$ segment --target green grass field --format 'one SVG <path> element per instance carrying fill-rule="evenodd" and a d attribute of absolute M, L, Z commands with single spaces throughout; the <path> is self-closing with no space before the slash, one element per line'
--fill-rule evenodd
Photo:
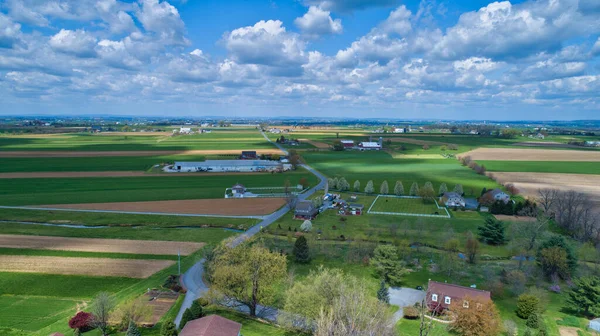
<path fill-rule="evenodd" d="M 18 329 L 27 332 L 35 332 L 48 325 L 53 323 L 66 312 L 72 311 L 80 301 L 68 299 L 28 296 L 0 295 L 0 327 L 5 328 Z"/>
<path fill-rule="evenodd" d="M 528 172 L 551 173 L 592 174 L 600 174 L 600 162 L 572 162 L 528 161 L 498 161 L 478 160 L 477 163 L 484 165 L 489 172 Z"/>
<path fill-rule="evenodd" d="M 485 176 L 479 175 L 468 168 L 460 165 L 459 161 L 452 159 L 395 159 L 388 153 L 381 151 L 363 152 L 351 151 L 343 152 L 303 152 L 302 157 L 313 167 L 329 177 L 345 177 L 352 187 L 355 180 L 359 180 L 363 189 L 369 180 L 373 180 L 377 192 L 382 182 L 386 179 L 392 191 L 396 180 L 402 181 L 406 192 L 408 192 L 412 183 L 417 182 L 421 186 L 428 181 L 432 182 L 435 190 L 437 191 L 441 183 L 446 183 L 449 189 L 453 189 L 455 184 L 462 184 L 466 195 L 479 195 L 483 187 L 490 189 L 498 187 L 496 183 Z"/>
<path fill-rule="evenodd" d="M 440 209 L 433 203 L 424 203 L 422 199 L 387 197 L 378 197 L 369 211 L 378 212 L 402 213 L 421 214 L 431 215 L 436 214 L 445 215 L 446 213 L 444 210 Z"/>
<path fill-rule="evenodd" d="M 282 187 L 287 179 L 293 185 L 297 184 L 301 178 L 306 178 L 313 186 L 316 182 L 316 177 L 303 169 L 292 172 L 273 174 L 245 175 L 214 175 L 147 177 L 103 178 L 72 178 L 64 179 L 60 178 L 4 179 L 0 179 L 0 205 L 68 204 L 75 203 L 153 201 L 164 200 L 193 199 L 224 198 L 225 189 L 236 183 L 241 182 L 247 187 Z"/>

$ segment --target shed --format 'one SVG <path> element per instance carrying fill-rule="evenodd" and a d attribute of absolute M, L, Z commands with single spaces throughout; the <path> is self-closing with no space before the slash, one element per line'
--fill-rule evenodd
<path fill-rule="evenodd" d="M 318 213 L 318 210 L 311 201 L 307 201 L 305 200 L 297 203 L 296 208 L 294 214 L 294 218 L 296 219 L 311 220 L 315 218 Z"/>
<path fill-rule="evenodd" d="M 234 195 L 238 194 L 243 195 L 246 191 L 246 189 L 244 185 L 237 183 L 231 187 L 232 192 Z"/>
<path fill-rule="evenodd" d="M 242 325 L 238 323 L 217 315 L 210 315 L 205 317 L 187 322 L 179 334 L 181 336 L 240 336 L 240 333 Z"/>
<path fill-rule="evenodd" d="M 242 151 L 240 159 L 257 159 L 257 152 L 255 151 Z"/>
<path fill-rule="evenodd" d="M 596 319 L 590 321 L 589 324 L 589 328 L 595 331 L 600 332 L 600 318 L 596 318 Z"/>

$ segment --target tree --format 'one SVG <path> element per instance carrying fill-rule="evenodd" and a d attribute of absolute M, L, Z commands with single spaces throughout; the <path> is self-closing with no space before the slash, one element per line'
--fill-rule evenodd
<path fill-rule="evenodd" d="M 453 191 L 459 194 L 459 195 L 463 195 L 464 194 L 463 187 L 461 184 L 456 184 Z"/>
<path fill-rule="evenodd" d="M 505 320 L 503 324 L 504 325 L 504 329 L 506 332 L 507 336 L 518 336 L 518 327 L 516 323 L 512 320 Z"/>
<path fill-rule="evenodd" d="M 301 225 L 300 227 L 301 231 L 306 232 L 310 232 L 312 229 L 312 222 L 309 220 L 305 220 Z"/>
<path fill-rule="evenodd" d="M 503 222 L 498 220 L 492 216 L 488 216 L 485 220 L 484 225 L 478 227 L 479 235 L 481 241 L 487 244 L 492 245 L 501 245 L 506 242 L 505 233 L 505 227 Z"/>
<path fill-rule="evenodd" d="M 178 334 L 177 329 L 174 323 L 174 322 L 169 320 L 162 324 L 160 334 L 162 336 L 177 336 Z"/>
<path fill-rule="evenodd" d="M 93 321 L 94 318 L 93 315 L 87 312 L 79 311 L 76 315 L 69 320 L 68 324 L 70 328 L 74 329 L 80 333 L 88 331 L 92 329 Z"/>
<path fill-rule="evenodd" d="M 577 258 L 573 249 L 566 241 L 563 236 L 554 235 L 539 245 L 538 250 L 538 255 L 537 257 L 538 263 L 547 276 L 558 275 L 564 278 L 569 277 L 575 270 L 577 266 Z M 564 261 L 563 258 L 563 252 L 558 251 L 560 250 L 564 251 Z M 547 250 L 554 247 L 558 249 Z"/>
<path fill-rule="evenodd" d="M 476 260 L 476 257 L 479 250 L 479 242 L 474 238 L 472 233 L 470 231 L 468 232 L 467 233 L 467 238 L 465 244 L 465 251 L 468 263 L 475 264 Z"/>
<path fill-rule="evenodd" d="M 369 262 L 373 265 L 380 276 L 388 283 L 393 286 L 399 285 L 401 282 L 401 277 L 407 272 L 403 267 L 403 263 L 400 261 L 396 247 L 389 245 L 378 245 L 374 251 L 374 255 Z"/>
<path fill-rule="evenodd" d="M 528 319 L 530 315 L 538 314 L 540 310 L 540 303 L 538 298 L 530 294 L 521 294 L 517 300 L 517 308 L 516 313 L 520 318 L 524 319 Z"/>
<path fill-rule="evenodd" d="M 446 183 L 441 183 L 439 189 L 438 195 L 441 196 L 445 193 L 449 191 L 448 190 Z"/>
<path fill-rule="evenodd" d="M 308 180 L 304 177 L 303 177 L 299 180 L 299 184 L 305 189 L 309 186 Z"/>
<path fill-rule="evenodd" d="M 417 196 L 419 193 L 419 187 L 417 183 L 418 182 L 413 182 L 410 189 L 410 196 Z"/>
<path fill-rule="evenodd" d="M 344 151 L 345 147 L 344 146 L 340 140 L 335 140 L 333 143 L 333 150 L 336 151 Z"/>
<path fill-rule="evenodd" d="M 356 180 L 353 185 L 353 190 L 357 192 L 360 191 L 360 181 L 358 180 Z"/>
<path fill-rule="evenodd" d="M 184 328 L 188 321 L 194 320 L 193 314 L 189 308 L 187 308 L 184 312 L 180 321 L 179 328 L 182 329 Z"/>
<path fill-rule="evenodd" d="M 584 316 L 591 317 L 600 315 L 600 278 L 594 276 L 590 277 L 584 277 L 574 280 L 574 288 L 569 293 L 567 303 L 569 308 L 579 313 L 583 313 Z"/>
<path fill-rule="evenodd" d="M 511 249 L 515 251 L 519 257 L 519 269 L 522 268 L 524 258 L 532 256 L 534 249 L 537 249 L 539 238 L 547 231 L 548 225 L 548 218 L 542 215 L 538 215 L 535 222 L 521 221 L 513 222 L 510 227 L 510 234 L 509 232 Z"/>
<path fill-rule="evenodd" d="M 430 146 L 426 144 L 422 146 L 423 150 L 429 150 L 430 148 Z"/>
<path fill-rule="evenodd" d="M 404 195 L 404 187 L 401 181 L 396 181 L 396 183 L 394 189 L 394 194 L 398 196 L 400 196 Z"/>
<path fill-rule="evenodd" d="M 132 320 L 129 323 L 129 327 L 128 325 L 126 336 L 141 336 L 141 333 L 137 327 L 136 323 Z"/>
<path fill-rule="evenodd" d="M 467 296 L 460 300 L 454 300 L 450 309 L 455 315 L 455 319 L 449 326 L 450 330 L 464 336 L 472 336 L 495 335 L 499 334 L 501 327 L 501 320 L 497 309 L 491 300 L 484 300 L 476 298 L 472 298 Z M 464 300 L 469 303 L 466 306 Z"/>
<path fill-rule="evenodd" d="M 290 163 L 293 167 L 295 169 L 300 162 L 300 157 L 296 150 L 292 149 L 293 150 L 289 150 L 288 158 Z"/>
<path fill-rule="evenodd" d="M 287 268 L 286 257 L 280 253 L 272 252 L 258 244 L 249 245 L 249 242 L 234 248 L 225 246 L 209 267 L 213 268 L 212 283 L 209 293 L 212 297 L 230 307 L 241 306 L 247 307 L 251 316 L 257 316 L 257 305 L 269 306 L 275 302 L 275 286 L 285 277 Z"/>
<path fill-rule="evenodd" d="M 343 191 L 348 191 L 350 188 L 350 186 L 346 179 L 342 177 L 342 178 L 339 179 L 337 184 L 338 190 Z"/>
<path fill-rule="evenodd" d="M 309 246 L 307 240 L 304 236 L 301 236 L 296 239 L 293 249 L 293 252 L 296 262 L 303 263 L 308 263 L 310 260 L 310 255 Z"/>
<path fill-rule="evenodd" d="M 99 329 L 103 336 L 108 335 L 108 323 L 110 315 L 115 306 L 114 301 L 107 292 L 101 292 L 91 301 L 91 311 L 94 317 L 93 322 L 93 326 Z"/>
<path fill-rule="evenodd" d="M 364 190 L 366 194 L 372 194 L 374 191 L 373 181 L 371 180 L 369 180 Z"/>
<path fill-rule="evenodd" d="M 526 326 L 533 329 L 538 329 L 539 327 L 539 317 L 537 313 L 532 313 L 534 314 L 530 314 L 526 322 Z"/>
<path fill-rule="evenodd" d="M 192 303 L 191 307 L 189 308 L 192 314 L 194 320 L 202 317 L 203 315 L 203 310 L 202 306 L 198 300 L 194 300 Z"/>
<path fill-rule="evenodd" d="M 296 205 L 297 201 L 297 195 L 292 192 L 292 188 L 289 179 L 284 180 L 284 188 L 285 200 L 287 205 L 290 209 L 294 209 Z"/>
<path fill-rule="evenodd" d="M 387 286 L 386 285 L 385 280 L 382 279 L 380 285 L 380 287 L 377 293 L 377 296 L 378 300 L 384 303 L 389 304 L 390 297 L 389 296 L 389 290 Z"/>
<path fill-rule="evenodd" d="M 387 195 L 389 192 L 388 182 L 385 180 L 384 180 L 381 185 L 380 188 L 380 194 Z"/>
<path fill-rule="evenodd" d="M 435 198 L 435 192 L 433 186 L 430 182 L 426 182 L 424 186 L 423 186 L 418 193 L 420 197 L 422 197 L 424 202 L 427 203 L 432 203 Z"/>
<path fill-rule="evenodd" d="M 141 297 L 139 298 L 130 300 L 120 305 L 113 315 L 112 319 L 116 319 L 120 321 L 120 325 L 121 329 L 129 328 L 128 327 L 131 321 L 138 323 L 144 320 L 147 320 L 151 318 L 153 313 L 153 307 L 145 303 L 148 301 Z"/>

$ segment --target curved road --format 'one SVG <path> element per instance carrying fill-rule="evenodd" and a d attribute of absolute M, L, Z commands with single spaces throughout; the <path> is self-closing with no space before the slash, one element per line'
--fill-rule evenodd
<path fill-rule="evenodd" d="M 208 287 L 203 281 L 204 264 L 205 260 L 202 259 L 185 272 L 182 277 L 182 281 L 186 288 L 187 292 L 180 310 L 174 322 L 178 327 L 184 311 L 192 305 L 193 301 L 200 297 L 208 291 Z M 256 234 L 263 228 L 275 222 L 289 212 L 290 209 L 288 205 L 271 214 L 264 217 L 262 221 L 249 229 L 231 242 L 231 246 L 235 247 Z M 324 189 L 326 182 L 326 177 L 306 164 L 299 165 L 313 174 L 319 179 L 319 183 L 315 186 L 302 194 L 298 195 L 298 200 L 304 200 L 311 196 L 318 190 Z M 278 144 L 273 142 L 262 132 L 261 132 L 265 139 L 275 145 L 287 155 L 288 151 Z M 276 311 L 261 317 L 273 320 L 276 318 Z"/>

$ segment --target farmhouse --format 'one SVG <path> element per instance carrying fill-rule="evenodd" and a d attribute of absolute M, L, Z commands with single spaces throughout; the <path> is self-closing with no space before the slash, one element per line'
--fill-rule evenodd
<path fill-rule="evenodd" d="M 505 204 L 509 202 L 510 200 L 510 195 L 507 194 L 501 190 L 497 188 L 490 191 L 489 191 L 484 195 L 484 199 L 490 199 L 494 201 L 501 201 L 505 203 Z"/>
<path fill-rule="evenodd" d="M 465 207 L 466 203 L 464 198 L 459 194 L 455 192 L 445 192 L 441 198 L 441 202 L 447 206 L 450 207 Z"/>
<path fill-rule="evenodd" d="M 407 129 L 405 128 L 393 128 L 392 132 L 395 133 L 403 133 L 407 132 Z"/>
<path fill-rule="evenodd" d="M 238 323 L 217 315 L 210 315 L 198 319 L 187 322 L 179 334 L 181 336 L 240 336 L 240 333 L 242 325 Z"/>
<path fill-rule="evenodd" d="M 192 129 L 187 127 L 181 127 L 179 131 L 180 134 L 188 134 L 192 133 Z"/>
<path fill-rule="evenodd" d="M 167 172 L 279 172 L 291 169 L 291 165 L 287 164 L 283 164 L 277 161 L 261 160 L 208 160 L 200 162 L 175 162 L 173 166 L 165 170 Z"/>
<path fill-rule="evenodd" d="M 340 142 L 343 146 L 345 149 L 349 149 L 354 147 L 354 141 L 352 140 L 340 140 Z"/>
<path fill-rule="evenodd" d="M 294 214 L 294 219 L 310 220 L 314 219 L 318 213 L 318 209 L 315 207 L 311 201 L 308 201 L 304 200 L 306 201 L 301 201 L 297 203 L 296 208 Z"/>
<path fill-rule="evenodd" d="M 460 286 L 458 285 L 438 282 L 429 280 L 427 293 L 426 296 L 426 300 L 428 307 L 435 309 L 439 306 L 447 310 L 453 302 L 461 304 L 464 308 L 469 308 L 469 302 L 463 298 L 467 297 L 485 300 L 491 300 L 491 293 L 488 291 L 480 290 L 473 288 Z"/>

